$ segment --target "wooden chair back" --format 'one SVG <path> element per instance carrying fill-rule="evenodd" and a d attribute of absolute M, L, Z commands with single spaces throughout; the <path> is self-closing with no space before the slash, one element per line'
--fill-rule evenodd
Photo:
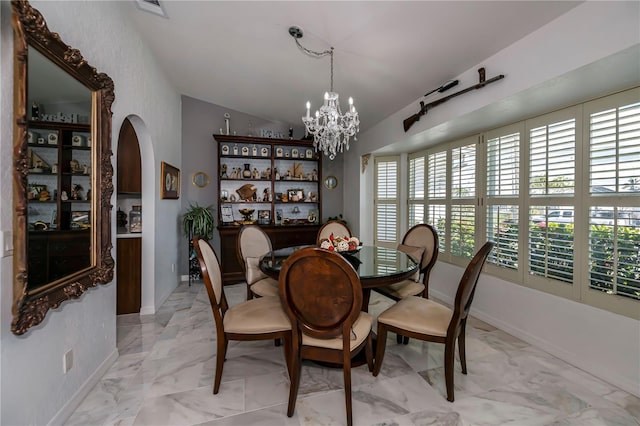
<path fill-rule="evenodd" d="M 207 291 L 217 328 L 222 328 L 222 321 L 224 314 L 228 308 L 228 305 L 223 290 L 220 265 L 217 257 L 213 249 L 207 240 L 197 236 L 193 238 L 193 246 L 195 249 L 200 266 L 204 283 Z"/>
<path fill-rule="evenodd" d="M 336 237 L 343 237 L 345 236 L 350 237 L 352 236 L 351 232 L 348 227 L 344 222 L 337 220 L 330 220 L 323 225 L 318 232 L 316 243 L 318 245 L 320 245 L 320 241 L 326 238 L 327 240 L 332 233 Z"/>
<path fill-rule="evenodd" d="M 269 237 L 262 228 L 256 225 L 244 225 L 239 231 L 236 243 L 236 252 L 238 260 L 241 265 L 246 275 L 246 259 L 250 257 L 258 258 L 267 253 L 272 251 L 272 245 Z"/>
<path fill-rule="evenodd" d="M 402 242 L 405 245 L 419 247 L 426 247 L 422 257 L 420 265 L 420 269 L 422 273 L 431 269 L 436 262 L 439 250 L 439 240 L 436 230 L 431 225 L 425 224 L 417 224 L 408 230 L 404 236 Z"/>
<path fill-rule="evenodd" d="M 349 340 L 352 325 L 360 313 L 362 302 L 362 290 L 359 278 L 351 264 L 344 259 L 342 255 L 318 248 L 310 247 L 297 251 L 284 261 L 280 274 L 279 283 L 282 303 L 292 322 L 292 329 L 320 339 L 334 338 L 342 334 Z"/>
<path fill-rule="evenodd" d="M 488 240 L 481 248 L 472 259 L 467 266 L 459 284 L 454 303 L 454 311 L 451 322 L 447 331 L 447 337 L 451 336 L 454 340 L 457 336 L 457 330 L 461 322 L 467 318 L 481 271 L 488 256 L 493 247 L 494 243 Z"/>

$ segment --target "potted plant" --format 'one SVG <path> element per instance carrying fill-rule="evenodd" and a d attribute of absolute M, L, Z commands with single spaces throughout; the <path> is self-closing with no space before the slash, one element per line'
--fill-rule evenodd
<path fill-rule="evenodd" d="M 214 225 L 214 218 L 211 205 L 206 207 L 200 206 L 196 203 L 190 205 L 186 212 L 184 213 L 182 222 L 185 235 L 188 239 L 194 236 L 199 236 L 209 240 L 213 237 Z"/>

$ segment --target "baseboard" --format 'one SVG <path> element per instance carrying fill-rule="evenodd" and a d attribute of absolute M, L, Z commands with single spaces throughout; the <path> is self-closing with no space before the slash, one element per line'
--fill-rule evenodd
<path fill-rule="evenodd" d="M 88 394 L 91 391 L 117 359 L 119 355 L 117 347 L 101 364 L 79 388 L 70 399 L 54 416 L 48 423 L 48 425 L 63 425 L 69 418 Z"/>
<path fill-rule="evenodd" d="M 620 388 L 625 391 L 634 395 L 640 397 L 640 391 L 636 383 L 625 377 L 613 374 L 608 374 L 602 371 L 602 366 L 586 362 L 577 354 L 569 352 L 548 341 L 514 326 L 495 317 L 481 310 L 472 308 L 470 314 L 475 317 L 532 345 L 604 381 Z M 452 306 L 454 300 L 452 297 L 438 291 L 430 289 L 430 295 Z"/>
<path fill-rule="evenodd" d="M 141 316 L 146 315 L 151 315 L 155 314 L 155 309 L 152 305 L 151 307 L 141 307 L 140 312 L 140 314 Z"/>
<path fill-rule="evenodd" d="M 189 281 L 189 275 L 180 275 L 180 282 L 185 282 Z"/>

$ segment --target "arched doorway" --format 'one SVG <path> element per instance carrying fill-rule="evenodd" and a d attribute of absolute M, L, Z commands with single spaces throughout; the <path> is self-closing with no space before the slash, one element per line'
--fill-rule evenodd
<path fill-rule="evenodd" d="M 141 306 L 142 280 L 142 229 L 141 225 L 142 193 L 142 167 L 139 142 L 136 132 L 130 120 L 125 119 L 120 129 L 118 141 L 117 156 L 117 236 L 116 253 L 117 275 L 117 315 L 139 313 Z"/>

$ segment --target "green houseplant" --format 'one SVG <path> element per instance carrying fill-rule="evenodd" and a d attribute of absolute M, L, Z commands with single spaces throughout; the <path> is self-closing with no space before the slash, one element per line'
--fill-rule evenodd
<path fill-rule="evenodd" d="M 188 239 L 194 236 L 201 236 L 208 240 L 209 240 L 213 237 L 214 225 L 214 218 L 211 205 L 206 207 L 200 206 L 196 202 L 195 204 L 191 204 L 183 216 L 182 222 L 185 235 Z"/>

